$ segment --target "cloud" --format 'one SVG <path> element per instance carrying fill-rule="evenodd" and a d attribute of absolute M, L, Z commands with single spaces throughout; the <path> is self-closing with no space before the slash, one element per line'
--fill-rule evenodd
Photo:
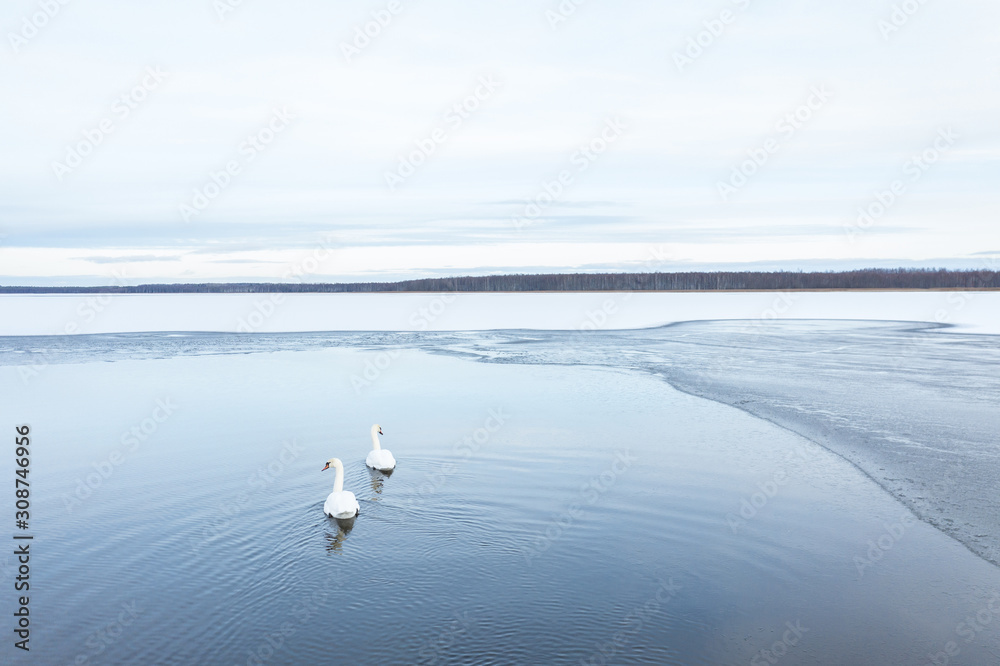
<path fill-rule="evenodd" d="M 218 259 L 216 260 L 211 260 L 211 263 L 220 264 L 282 264 L 287 262 L 258 259 Z"/>
<path fill-rule="evenodd" d="M 151 262 L 174 261 L 179 261 L 181 257 L 168 255 L 159 255 L 145 254 L 143 255 L 105 256 L 96 256 L 80 257 L 78 258 L 91 263 L 104 264 L 111 264 L 137 262 Z"/>
<path fill-rule="evenodd" d="M 307 251 L 330 233 L 344 249 L 386 248 L 386 252 L 358 252 L 372 262 L 363 269 L 406 275 L 396 248 L 498 248 L 474 269 L 515 270 L 522 263 L 498 249 L 509 242 L 548 244 L 551 251 L 530 264 L 558 270 L 581 262 L 567 247 L 577 243 L 601 244 L 603 257 L 586 259 L 608 267 L 629 265 L 616 248 L 620 243 L 700 242 L 731 261 L 784 261 L 793 255 L 828 261 L 985 256 L 980 247 L 1000 246 L 1000 189 L 995 188 L 1000 94 L 996 81 L 996 35 L 1000 4 L 972 0 L 922 4 L 916 18 L 885 40 L 877 29 L 892 4 L 847 0 L 800 8 L 792 2 L 753 2 L 681 72 L 674 59 L 718 14 L 699 0 L 584 3 L 553 31 L 540 4 L 527 0 L 471 4 L 452 0 L 413 6 L 349 63 L 337 47 L 370 19 L 370 9 L 350 3 L 315 4 L 304 22 L 301 12 L 275 13 L 244 2 L 221 22 L 205 0 L 179 0 L 124 10 L 112 0 L 91 0 L 54 19 L 0 70 L 0 89 L 11 91 L 0 131 L 6 158 L 0 166 L 0 261 L 46 276 L 100 274 L 102 264 L 169 262 L 208 280 L 232 266 L 268 263 L 236 252 Z M 906 192 L 853 244 L 841 233 L 862 208 L 878 201 L 897 179 L 905 179 Z M 106 118 L 114 120 L 114 134 L 88 151 L 80 166 L 60 180 L 52 169 Z M 960 137 L 954 148 L 911 181 L 907 161 L 929 149 L 941 127 L 953 127 Z M 517 234 L 510 221 L 565 172 L 572 177 L 534 224 Z M 121 119 L 114 102 L 141 82 L 148 66 L 162 67 L 166 78 Z M 249 152 L 247 138 L 260 134 L 280 106 L 295 114 L 294 125 Z M 799 113 L 815 86 L 827 86 L 831 98 L 786 136 L 779 125 Z M 177 207 L 217 180 L 225 183 L 188 224 Z M 502 82 L 495 93 L 449 122 L 485 75 Z M 413 174 L 393 192 L 384 177 L 425 145 Z M 716 189 L 741 167 L 754 172 L 727 202 Z M 603 146 L 601 128 L 613 117 L 626 125 L 620 139 Z M 448 137 L 427 150 L 427 137 L 444 126 Z M 762 145 L 777 134 L 780 149 L 761 158 Z M 16 16 L 37 10 L 37 2 L 17 0 Z M 219 176 L 231 160 L 240 170 Z M 733 239 L 745 247 L 734 260 Z"/>
<path fill-rule="evenodd" d="M 548 206 L 559 208 L 583 208 L 606 207 L 629 207 L 629 202 L 601 201 L 553 201 L 545 204 Z M 500 201 L 484 202 L 484 205 L 515 206 L 527 206 L 536 202 L 530 199 L 511 199 Z"/>

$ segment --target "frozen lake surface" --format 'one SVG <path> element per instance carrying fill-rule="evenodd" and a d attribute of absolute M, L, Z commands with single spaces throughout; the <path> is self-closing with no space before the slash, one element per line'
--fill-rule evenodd
<path fill-rule="evenodd" d="M 663 377 L 678 389 L 728 404 L 788 428 L 846 458 L 927 521 L 939 527 L 994 564 L 1000 564 L 1000 420 L 1000 339 L 994 335 L 963 335 L 941 326 L 880 322 L 690 322 L 653 330 L 570 335 L 570 341 L 544 333 L 495 332 L 488 338 L 450 346 L 454 352 L 495 362 L 582 364 L 627 368 Z"/>
<path fill-rule="evenodd" d="M 794 319 L 911 321 L 945 324 L 963 332 L 1000 334 L 1000 291 L 850 292 L 763 292 L 602 292 L 532 293 L 224 294 L 40 295 L 0 295 L 0 336 L 86 334 L 130 332 L 227 332 L 260 333 L 340 331 L 459 331 L 517 329 L 580 331 L 649 328 L 685 321 Z"/>
<path fill-rule="evenodd" d="M 998 338 L 874 322 L 701 322 L 650 330 L 588 333 L 525 331 L 449 333 L 145 334 L 0 338 L 1 422 L 33 426 L 32 660 L 3 645 L 12 663 L 219 663 L 567 663 L 748 664 L 928 663 L 944 654 L 952 665 L 995 663 L 1000 656 L 1000 569 L 994 566 L 996 541 Z M 333 478 L 319 469 L 333 455 L 346 462 L 346 488 L 358 495 L 362 514 L 344 527 L 321 513 Z M 379 422 L 400 465 L 388 479 L 364 469 L 369 426 Z M 0 558 L 5 588 L 13 575 L 12 557 Z"/>

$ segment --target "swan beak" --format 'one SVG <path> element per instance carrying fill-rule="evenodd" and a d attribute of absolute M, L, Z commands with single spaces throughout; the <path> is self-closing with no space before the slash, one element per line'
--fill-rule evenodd
<path fill-rule="evenodd" d="M 380 427 L 379 432 L 379 434 L 382 435 L 383 433 Z"/>
<path fill-rule="evenodd" d="M 327 465 L 320 471 L 324 471 L 326 470 L 330 467 L 329 463 L 325 464 Z"/>

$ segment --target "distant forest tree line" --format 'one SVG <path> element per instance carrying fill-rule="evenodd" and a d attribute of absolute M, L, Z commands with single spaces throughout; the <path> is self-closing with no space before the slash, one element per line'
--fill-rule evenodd
<path fill-rule="evenodd" d="M 460 292 L 615 291 L 691 291 L 912 289 L 919 290 L 942 289 L 1000 289 L 1000 272 L 991 270 L 961 271 L 938 269 L 864 269 L 839 272 L 731 272 L 520 274 L 419 279 L 393 282 L 323 283 L 232 283 L 170 284 L 146 284 L 130 286 L 56 287 L 0 286 L 0 293 L 38 294 L 81 293 L 261 293 L 268 292 L 309 293 Z"/>

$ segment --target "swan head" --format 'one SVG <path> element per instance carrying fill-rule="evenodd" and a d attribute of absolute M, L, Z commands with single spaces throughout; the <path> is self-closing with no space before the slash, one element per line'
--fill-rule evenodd
<path fill-rule="evenodd" d="M 320 471 L 324 471 L 328 469 L 332 466 L 336 469 L 341 469 L 343 468 L 341 460 L 337 458 L 331 458 L 326 462 L 326 466 Z"/>
<path fill-rule="evenodd" d="M 382 429 L 381 429 L 380 425 L 377 424 L 373 425 L 370 432 L 374 435 L 374 434 L 383 435 Z"/>

